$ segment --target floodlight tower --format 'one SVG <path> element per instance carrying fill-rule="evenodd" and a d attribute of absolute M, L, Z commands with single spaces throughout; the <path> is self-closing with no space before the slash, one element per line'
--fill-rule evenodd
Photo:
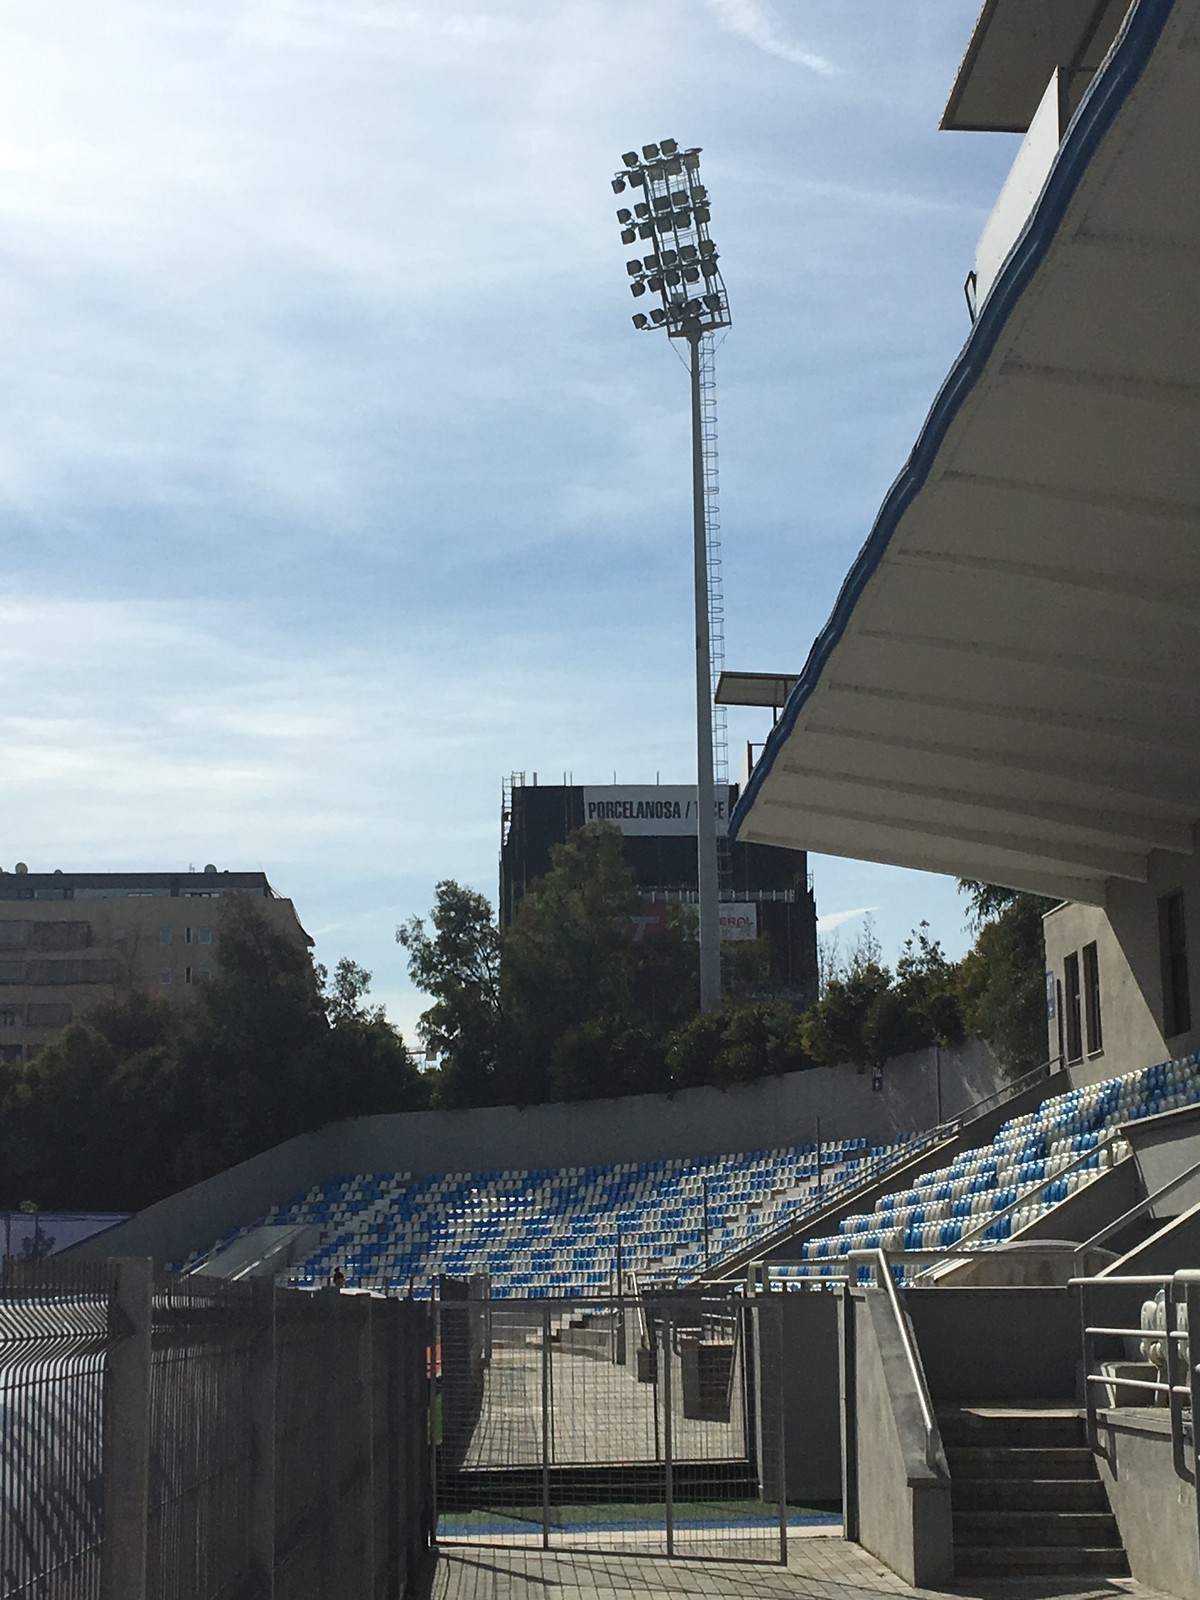
<path fill-rule="evenodd" d="M 699 173 L 700 148 L 681 150 L 676 140 L 668 139 L 626 153 L 611 185 L 615 194 L 635 191 L 633 203 L 618 210 L 622 242 L 628 246 L 640 241 L 650 246 L 643 256 L 626 262 L 633 297 L 656 296 L 659 303 L 632 316 L 637 330 L 664 329 L 670 338 L 685 340 L 690 352 L 693 501 L 693 550 L 696 650 L 697 814 L 701 1012 L 719 1005 L 721 993 L 719 900 L 721 890 L 715 805 L 717 780 L 728 788 L 727 739 L 724 708 L 714 705 L 715 686 L 723 663 L 723 608 L 717 502 L 715 379 L 713 335 L 732 324 L 716 249 L 709 236 L 710 203 Z"/>

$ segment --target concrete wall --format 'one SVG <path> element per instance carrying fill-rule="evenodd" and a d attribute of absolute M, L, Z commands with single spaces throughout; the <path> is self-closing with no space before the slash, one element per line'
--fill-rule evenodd
<path fill-rule="evenodd" d="M 953 1537 L 949 1473 L 937 1434 L 927 1460 L 925 1427 L 919 1397 L 885 1294 L 881 1290 L 853 1295 L 853 1415 L 856 1504 L 850 1514 L 856 1541 L 908 1583 L 918 1587 L 941 1587 L 953 1578 Z"/>
<path fill-rule="evenodd" d="M 1097 1463 L 1115 1515 L 1134 1579 L 1146 1587 L 1190 1600 L 1200 1600 L 1200 1560 L 1197 1536 L 1195 1487 L 1179 1476 L 1174 1463 L 1169 1421 L 1140 1411 L 1137 1416 L 1116 1412 L 1100 1413 Z M 1194 1471 L 1196 1458 L 1191 1438 L 1185 1444 L 1187 1470 Z"/>
<path fill-rule="evenodd" d="M 1149 880 L 1144 885 L 1110 879 L 1105 908 L 1069 903 L 1049 912 L 1044 920 L 1047 969 L 1062 984 L 1065 956 L 1095 940 L 1099 964 L 1103 1039 L 1103 1051 L 1071 1064 L 1072 1080 L 1081 1085 L 1200 1050 L 1200 858 L 1155 851 L 1149 857 Z M 1168 1038 L 1163 1033 L 1163 989 L 1159 942 L 1159 898 L 1180 889 L 1184 890 L 1187 944 L 1190 955 L 1191 1031 Z M 1049 1020 L 1049 1056 L 1058 1054 L 1057 1020 Z"/>
<path fill-rule="evenodd" d="M 1158 1116 L 1130 1123 L 1125 1128 L 1147 1196 L 1153 1193 L 1200 1161 L 1200 1104 L 1162 1113 Z M 1200 1174 L 1186 1180 L 1155 1204 L 1152 1209 L 1153 1216 L 1163 1219 L 1178 1215 L 1200 1201 Z"/>
<path fill-rule="evenodd" d="M 1000 1404 L 1043 1400 L 1075 1403 L 1077 1367 L 1082 1355 L 1080 1310 L 1076 1292 L 1065 1288 L 953 1288 L 906 1289 L 903 1294 L 934 1405 L 973 1402 Z"/>
<path fill-rule="evenodd" d="M 952 1117 L 1003 1085 L 1003 1073 L 985 1046 L 971 1042 L 956 1052 L 921 1051 L 888 1064 L 882 1091 L 873 1091 L 871 1078 L 846 1067 L 788 1074 L 727 1091 L 701 1087 L 676 1094 L 536 1106 L 421 1112 L 348 1120 L 290 1141 L 145 1210 L 81 1254 L 150 1254 L 159 1263 L 179 1260 L 262 1216 L 273 1205 L 299 1196 L 317 1182 L 356 1172 L 408 1171 L 416 1175 L 452 1171 L 523 1169 L 715 1154 L 813 1142 L 819 1121 L 822 1140 L 858 1137 L 880 1144 L 933 1123 L 939 1097 L 945 1116 Z"/>
<path fill-rule="evenodd" d="M 780 1297 L 782 1317 L 783 1391 L 787 1498 L 792 1502 L 837 1501 L 842 1496 L 842 1472 L 840 1390 L 840 1296 L 828 1293 L 798 1293 Z"/>

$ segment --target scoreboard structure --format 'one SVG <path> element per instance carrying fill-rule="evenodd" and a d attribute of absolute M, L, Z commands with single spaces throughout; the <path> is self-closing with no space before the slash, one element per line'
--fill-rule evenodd
<path fill-rule="evenodd" d="M 505 786 L 502 813 L 499 902 L 502 926 L 511 924 L 523 894 L 552 866 L 551 849 L 588 822 L 603 821 L 621 829 L 624 859 L 634 874 L 642 903 L 632 936 L 649 939 L 663 925 L 671 902 L 697 902 L 697 803 L 695 786 L 538 784 L 518 774 Z M 769 947 L 771 990 L 806 1005 L 817 997 L 816 907 L 804 851 L 727 840 L 722 850 L 721 937 L 725 940 L 763 938 Z M 724 835 L 740 790 L 731 785 L 718 790 L 713 826 Z"/>

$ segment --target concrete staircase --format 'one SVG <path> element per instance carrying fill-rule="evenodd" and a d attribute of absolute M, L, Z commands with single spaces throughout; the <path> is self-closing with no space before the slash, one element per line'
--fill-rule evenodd
<path fill-rule="evenodd" d="M 939 1426 L 951 1474 L 956 1574 L 1007 1575 L 1082 1574 L 1100 1576 L 1127 1576 L 1129 1568 L 1117 1527 L 1086 1439 L 1082 1414 L 1073 1408 L 964 1406 L 939 1409 Z"/>

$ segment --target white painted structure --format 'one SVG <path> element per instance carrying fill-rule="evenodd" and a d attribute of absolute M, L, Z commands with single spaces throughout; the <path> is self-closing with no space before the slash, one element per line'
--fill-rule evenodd
<path fill-rule="evenodd" d="M 736 837 L 962 875 L 1079 903 L 1047 922 L 1056 983 L 1068 956 L 1094 941 L 1106 952 L 1100 976 L 1108 1038 L 1094 1077 L 1190 1049 L 1194 1030 L 1167 1016 L 1159 931 L 1165 899 L 1184 888 L 1175 920 L 1187 933 L 1200 909 L 1195 850 L 1200 798 L 1200 320 L 1195 311 L 1200 272 L 1200 0 L 1138 0 L 1132 6 L 987 0 L 943 126 L 1010 128 L 1028 136 L 980 245 L 978 317 L 750 779 L 733 821 Z"/>

